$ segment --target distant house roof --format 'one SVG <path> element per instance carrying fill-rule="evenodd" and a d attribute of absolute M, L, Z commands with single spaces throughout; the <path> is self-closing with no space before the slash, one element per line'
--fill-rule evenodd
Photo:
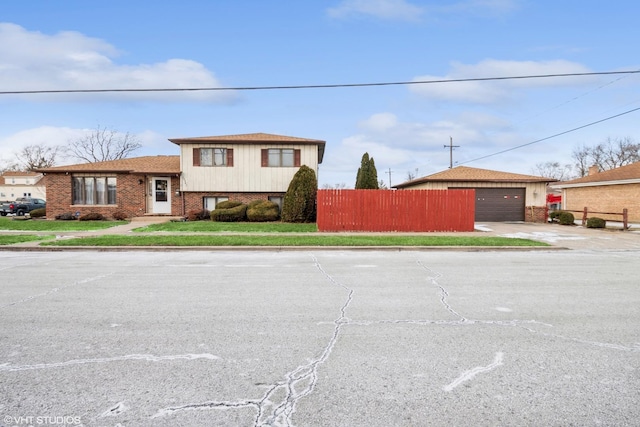
<path fill-rule="evenodd" d="M 636 162 L 631 164 L 601 172 L 593 173 L 584 177 L 568 181 L 564 181 L 553 184 L 553 187 L 560 188 L 582 187 L 589 186 L 609 185 L 633 183 L 640 183 L 640 162 Z"/>
<path fill-rule="evenodd" d="M 326 142 L 322 140 L 311 139 L 287 136 L 263 133 L 252 133 L 248 134 L 244 134 L 198 137 L 168 139 L 175 144 L 214 143 L 255 144 L 275 143 L 290 144 L 313 145 L 318 146 L 319 163 L 322 162 Z"/>
<path fill-rule="evenodd" d="M 517 182 L 528 182 L 532 183 L 539 182 L 554 182 L 554 179 L 536 176 L 497 171 L 463 166 L 459 166 L 444 171 L 409 181 L 393 186 L 395 188 L 404 188 L 430 182 L 502 182 L 506 183 Z"/>
<path fill-rule="evenodd" d="M 180 156 L 143 156 L 109 161 L 52 167 L 38 170 L 44 173 L 85 173 L 100 172 L 143 174 L 180 174 Z"/>
<path fill-rule="evenodd" d="M 41 173 L 39 172 L 27 171 L 4 171 L 0 176 L 5 177 L 35 177 L 41 175 Z"/>

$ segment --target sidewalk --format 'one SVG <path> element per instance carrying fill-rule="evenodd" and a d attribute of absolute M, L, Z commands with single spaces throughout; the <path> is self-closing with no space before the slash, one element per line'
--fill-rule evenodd
<path fill-rule="evenodd" d="M 546 243 L 552 245 L 552 249 L 593 250 L 597 251 L 628 250 L 640 250 L 640 226 L 636 224 L 629 230 L 623 232 L 621 228 L 591 229 L 578 225 L 574 226 L 565 226 L 557 224 L 514 222 L 492 222 L 490 223 L 476 223 L 474 232 L 452 232 L 408 233 L 409 234 L 472 236 L 492 236 L 529 239 Z M 132 230 L 152 224 L 167 222 L 173 219 L 172 217 L 138 217 L 126 224 L 101 230 L 76 232 L 53 232 L 44 234 L 55 234 L 57 238 L 86 237 L 117 234 L 142 235 L 147 233 L 133 232 Z M 37 241 L 0 247 L 0 250 L 22 250 L 29 249 L 34 250 L 43 249 Z M 146 247 L 147 250 L 195 250 L 191 247 Z M 470 250 L 495 250 L 501 248 L 491 247 L 466 247 Z M 48 250 L 58 250 L 71 249 L 68 247 L 48 247 Z M 198 247 L 197 250 L 210 250 L 214 247 Z M 209 234 L 207 233 L 169 233 L 173 234 Z M 338 234 L 368 234 L 361 232 L 353 233 L 335 233 Z M 233 249 L 251 249 L 246 247 L 233 247 Z M 81 247 L 85 250 L 91 250 L 91 247 Z M 215 249 L 229 249 L 227 248 L 215 247 Z M 449 248 L 439 247 L 441 251 Z M 538 247 L 537 250 L 550 248 Z M 108 250 L 104 246 L 99 250 Z M 259 249 L 268 250 L 268 246 Z M 386 233 L 370 233 L 378 235 Z M 134 249 L 130 247 L 121 250 Z M 526 250 L 522 246 L 519 250 Z M 274 249 L 283 250 L 278 247 Z M 293 249 L 303 249 L 299 247 Z M 349 248 L 340 248 L 346 250 Z"/>

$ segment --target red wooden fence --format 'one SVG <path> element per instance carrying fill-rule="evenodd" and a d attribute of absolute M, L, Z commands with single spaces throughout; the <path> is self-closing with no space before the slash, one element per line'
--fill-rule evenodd
<path fill-rule="evenodd" d="M 459 231 L 474 231 L 475 191 L 471 189 L 457 189 L 455 190 L 318 190 L 317 199 L 317 222 L 318 230 L 327 232 L 348 231 L 361 231 L 378 232 L 387 231 L 410 232 Z"/>

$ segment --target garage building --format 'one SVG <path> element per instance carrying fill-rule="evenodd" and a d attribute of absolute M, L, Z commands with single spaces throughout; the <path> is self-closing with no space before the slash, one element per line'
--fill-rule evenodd
<path fill-rule="evenodd" d="M 460 166 L 402 183 L 393 187 L 398 190 L 407 189 L 449 189 L 472 188 L 476 191 L 475 222 L 508 222 L 512 221 L 541 222 L 546 222 L 546 193 L 548 183 L 556 181 L 550 178 Z"/>

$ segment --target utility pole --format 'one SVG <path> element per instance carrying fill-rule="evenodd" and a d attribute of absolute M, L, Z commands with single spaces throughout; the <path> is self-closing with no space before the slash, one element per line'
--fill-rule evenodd
<path fill-rule="evenodd" d="M 389 180 L 389 189 L 391 189 L 391 177 L 392 171 L 389 167 L 387 174 L 388 172 Z"/>
<path fill-rule="evenodd" d="M 447 148 L 447 146 L 450 150 L 450 164 L 449 168 L 451 169 L 453 166 L 453 148 L 458 148 L 461 146 L 453 145 L 452 138 L 451 136 L 450 138 L 450 144 L 448 145 L 444 145 L 444 148 Z"/>

